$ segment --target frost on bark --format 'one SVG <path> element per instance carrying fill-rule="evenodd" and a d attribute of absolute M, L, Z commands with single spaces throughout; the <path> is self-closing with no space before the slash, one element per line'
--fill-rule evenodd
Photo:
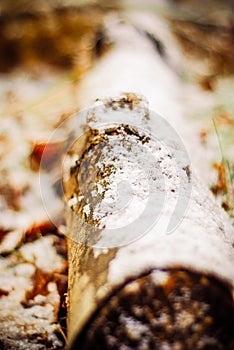
<path fill-rule="evenodd" d="M 104 101 L 104 107 L 92 109 L 87 118 L 87 127 L 83 135 L 73 145 L 68 154 L 71 160 L 70 166 L 65 172 L 64 186 L 67 205 L 67 223 L 69 270 L 69 280 L 68 331 L 69 339 L 74 341 L 73 348 L 89 349 L 94 346 L 99 349 L 113 349 L 122 345 L 129 349 L 154 348 L 164 349 L 172 344 L 175 349 L 195 348 L 202 349 L 209 347 L 224 349 L 230 349 L 234 346 L 231 326 L 234 316 L 232 293 L 233 269 L 233 231 L 221 209 L 217 205 L 209 192 L 191 172 L 190 164 L 183 164 L 186 160 L 179 159 L 175 167 L 173 157 L 182 146 L 176 139 L 168 141 L 167 147 L 153 138 L 150 126 L 159 124 L 154 130 L 160 134 L 162 126 L 152 112 L 148 111 L 146 101 L 141 97 L 131 93 Z M 173 213 L 179 195 L 180 187 L 184 186 L 183 201 L 189 200 L 187 209 L 183 214 L 183 219 L 171 234 L 166 234 L 166 229 L 171 217 L 180 213 Z M 117 201 L 115 196 L 118 183 L 126 179 L 133 188 L 131 202 L 125 201 L 128 195 L 123 191 Z M 147 175 L 147 181 L 154 183 L 147 194 L 143 175 L 134 171 L 143 164 Z M 154 158 L 154 169 L 160 167 L 161 173 L 155 174 L 151 166 L 149 152 Z M 147 204 L 153 192 L 157 194 L 148 209 Z M 116 209 L 115 204 L 122 200 L 125 205 Z M 180 178 L 179 167 L 183 166 L 184 177 Z M 166 190 L 167 196 L 163 204 L 161 195 Z M 141 163 L 142 155 L 148 157 L 146 163 Z M 121 115 L 122 124 L 117 125 L 118 115 Z M 142 216 L 142 201 L 147 209 Z M 139 215 L 140 219 L 139 224 L 131 226 L 132 222 L 137 221 Z M 141 128 L 133 127 L 139 119 Z M 191 193 L 186 186 L 191 183 Z M 139 237 L 138 231 L 146 229 Z M 160 176 L 164 178 L 165 183 L 159 180 Z M 152 215 L 156 220 L 151 221 Z"/>

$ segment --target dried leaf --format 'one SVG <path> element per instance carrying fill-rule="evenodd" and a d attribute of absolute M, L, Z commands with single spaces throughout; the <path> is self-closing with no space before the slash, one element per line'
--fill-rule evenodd
<path fill-rule="evenodd" d="M 67 274 L 55 273 L 54 276 L 54 280 L 57 285 L 58 291 L 61 298 L 63 298 L 65 294 L 67 291 L 67 286 L 68 278 Z"/>
<path fill-rule="evenodd" d="M 214 91 L 216 86 L 216 82 L 214 78 L 207 76 L 209 77 L 204 77 L 199 80 L 199 83 L 201 87 L 204 91 Z"/>
<path fill-rule="evenodd" d="M 212 191 L 214 195 L 223 194 L 227 191 L 227 187 L 226 174 L 225 166 L 223 163 L 219 163 L 215 162 L 213 165 L 214 169 L 216 170 L 218 174 L 218 178 L 216 184 L 215 184 L 211 187 L 211 191 Z"/>
<path fill-rule="evenodd" d="M 34 172 L 39 170 L 42 159 L 43 159 L 43 163 L 42 166 L 48 168 L 53 165 L 56 161 L 58 161 L 61 155 L 62 147 L 63 143 L 61 142 L 56 142 L 52 143 L 39 143 L 34 145 L 32 151 L 30 155 L 30 164 L 31 168 Z"/>
<path fill-rule="evenodd" d="M 1 184 L 0 187 L 0 196 L 3 196 L 9 208 L 10 208 L 16 211 L 20 210 L 20 203 L 21 197 L 25 191 L 26 189 L 24 188 L 18 189 L 14 187 L 9 184 Z"/>
<path fill-rule="evenodd" d="M 25 233 L 23 242 L 26 243 L 32 242 L 36 240 L 42 236 L 45 236 L 51 234 L 59 234 L 58 231 L 57 227 L 51 222 L 49 221 L 44 222 L 39 224 L 36 224 L 30 227 Z"/>
<path fill-rule="evenodd" d="M 1 288 L 0 289 L 0 297 L 4 296 L 8 296 L 9 294 L 9 292 Z"/>
<path fill-rule="evenodd" d="M 5 229 L 2 227 L 0 227 L 0 244 L 2 242 L 5 237 L 11 230 L 12 229 Z"/>
<path fill-rule="evenodd" d="M 51 273 L 45 272 L 42 270 L 38 268 L 36 268 L 35 272 L 32 278 L 33 282 L 33 286 L 32 290 L 26 292 L 25 296 L 25 300 L 21 304 L 25 307 L 29 307 L 33 305 L 30 301 L 34 299 L 38 294 L 45 296 L 49 293 L 48 289 L 47 288 L 48 283 L 53 280 L 53 274 Z"/>

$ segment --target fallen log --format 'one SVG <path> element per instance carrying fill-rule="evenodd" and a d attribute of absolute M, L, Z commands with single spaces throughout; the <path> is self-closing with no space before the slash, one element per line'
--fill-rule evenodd
<path fill-rule="evenodd" d="M 63 343 L 57 333 L 60 327 L 57 321 L 58 306 L 59 302 L 58 292 L 55 285 L 57 278 L 54 274 L 62 273 L 58 269 L 66 270 L 65 261 L 61 264 L 59 259 L 53 259 L 54 255 L 53 251 L 54 239 L 50 237 L 36 241 L 35 246 L 30 243 L 33 236 L 38 237 L 41 233 L 34 221 L 40 221 L 44 216 L 38 208 L 37 194 L 34 197 L 36 179 L 32 172 L 30 172 L 28 158 L 32 148 L 28 145 L 28 133 L 32 142 L 39 141 L 39 148 L 35 149 L 37 156 L 40 147 L 44 147 L 45 134 L 41 140 L 41 128 L 50 130 L 51 109 L 56 117 L 53 121 L 58 121 L 61 112 L 67 111 L 67 116 L 71 114 L 70 107 L 65 95 L 67 91 L 62 90 L 58 98 L 64 107 L 57 108 L 58 104 L 52 100 L 42 106 L 39 115 L 37 110 L 31 111 L 28 115 L 21 112 L 28 108 L 28 103 L 31 103 L 32 95 L 28 91 L 36 92 L 35 96 L 41 98 L 41 89 L 34 77 L 25 79 L 24 73 L 18 77 L 18 72 L 13 72 L 12 76 L 1 77 L 4 93 L 1 100 L 1 108 L 3 112 L 3 125 L 8 124 L 6 136 L 4 126 L 2 140 L 4 146 L 1 152 L 1 173 L 3 177 L 1 199 L 3 199 L 3 208 L 1 208 L 1 238 L 5 237 L 0 251 L 5 253 L 1 257 L 1 284 L 0 288 L 1 306 L 1 321 L 0 348 L 14 349 L 49 348 L 61 348 Z M 119 40 L 111 55 L 106 56 L 83 82 L 83 86 L 78 86 L 78 93 L 79 105 L 88 106 L 91 100 L 95 97 L 106 94 L 111 95 L 110 84 L 114 91 L 121 89 L 128 91 L 137 90 L 141 91 L 149 98 L 151 106 L 165 115 L 170 121 L 176 123 L 180 130 L 184 129 L 180 119 L 181 107 L 172 96 L 175 91 L 184 91 L 178 83 L 179 79 L 174 79 L 178 70 L 178 65 L 174 64 L 176 56 L 172 55 L 173 59 L 169 57 L 167 49 L 173 47 L 172 42 L 165 36 L 162 41 L 160 37 L 161 27 L 157 28 L 159 37 L 152 32 L 150 28 L 138 31 L 138 41 L 129 29 L 118 33 L 122 46 Z M 20 27 L 21 19 L 17 13 L 10 13 L 9 18 L 4 19 L 5 13 L 1 12 L 1 21 L 9 20 L 2 31 L 3 43 L 7 48 L 3 53 L 1 61 L 1 68 L 4 72 L 8 66 L 10 70 L 19 64 L 28 69 L 36 62 L 42 61 L 64 67 L 69 67 L 78 64 L 79 68 L 78 77 L 92 61 L 83 60 L 84 50 L 93 46 L 94 52 L 88 50 L 92 60 L 100 52 L 100 45 L 102 50 L 103 35 L 94 28 L 95 36 L 92 30 L 79 47 L 79 58 L 73 53 L 77 51 L 77 45 L 68 45 L 64 56 L 63 50 L 59 51 L 62 45 L 60 38 L 64 38 L 65 21 L 63 26 L 60 20 L 66 12 L 69 16 L 76 17 L 76 12 L 71 11 L 67 8 L 62 11 L 61 18 L 57 11 L 53 13 L 39 12 L 34 19 L 42 25 L 32 25 L 35 36 L 27 36 L 30 32 L 26 23 L 22 22 L 23 27 Z M 221 284 L 216 281 L 224 273 L 232 283 L 229 272 L 225 272 L 226 262 L 222 270 L 220 263 L 216 279 L 199 280 L 199 275 L 193 274 L 190 265 L 186 267 L 177 267 L 172 263 L 169 286 L 180 279 L 181 285 L 179 289 L 185 297 L 188 291 L 183 289 L 183 282 L 188 284 L 192 279 L 194 283 L 194 289 L 199 292 L 200 285 L 207 284 L 209 289 L 212 284 L 212 290 L 219 290 Z M 139 277 L 140 285 L 148 287 L 156 274 L 158 281 L 168 267 L 162 267 L 158 274 L 158 268 L 146 271 Z M 118 296 L 117 300 L 122 301 L 121 296 L 126 292 L 125 285 L 116 283 L 116 290 L 112 283 L 109 288 L 113 290 L 108 297 L 103 297 L 103 304 L 108 305 L 108 310 L 111 310 L 111 297 L 114 293 Z M 222 320 L 227 318 L 226 306 L 230 305 L 232 311 L 232 302 L 229 298 L 230 294 L 227 290 L 228 297 L 222 298 L 222 306 L 223 300 L 227 301 L 223 310 L 224 316 L 215 314 L 214 318 L 224 325 L 222 332 L 227 333 L 228 325 Z M 22 230 L 32 224 L 33 229 L 30 228 L 26 235 L 33 233 L 28 243 L 24 245 L 22 250 L 9 253 L 18 246 L 22 236 Z M 134 337 L 139 339 L 139 332 L 147 344 L 147 337 L 143 334 L 147 327 L 142 330 L 140 323 L 148 324 L 143 320 L 137 323 L 138 334 Z M 160 312 L 160 293 L 166 288 L 157 288 L 154 293 L 158 295 L 159 315 L 165 320 L 167 313 Z M 129 330 L 124 324 L 124 319 L 114 313 L 114 321 L 110 330 L 116 329 L 116 320 L 120 318 L 120 324 L 124 325 L 123 330 Z M 39 41 L 44 48 L 49 39 L 54 42 L 43 55 L 38 44 Z M 92 341 L 96 339 L 92 334 L 91 320 L 88 309 L 86 326 L 91 330 Z M 80 334 L 79 343 L 84 340 L 87 348 L 90 344 L 85 339 L 86 333 L 84 329 Z M 134 289 L 131 284 L 135 277 L 130 270 L 129 273 L 132 277 L 126 278 L 126 284 Z M 193 155 L 197 155 L 201 165 L 199 149 L 192 144 Z M 36 22 L 26 13 L 25 18 L 29 26 Z M 223 224 L 227 221 L 217 209 L 217 216 Z M 47 290 L 48 275 L 52 277 L 53 282 L 49 284 L 48 295 L 44 296 Z M 49 269 L 49 273 L 41 270 L 41 266 L 37 265 L 38 261 Z M 178 316 L 183 320 L 187 318 L 188 312 L 184 314 L 179 311 Z M 119 338 L 123 337 L 122 343 L 129 337 L 119 334 L 117 347 L 121 342 Z M 2 2 L 1 6 L 8 7 L 10 3 L 15 7 L 15 2 Z M 194 130 L 186 137 L 190 141 L 194 140 Z M 144 303 L 150 305 L 152 298 L 151 291 L 149 300 L 145 299 Z M 224 282 L 230 290 L 230 282 L 224 276 Z M 210 324 L 210 318 L 204 317 L 206 326 Z M 53 27 L 53 20 L 58 21 L 61 25 Z M 229 235 L 229 230 L 224 226 L 225 233 L 224 238 Z M 149 24 L 149 20 L 142 16 L 144 24 Z M 99 306 L 96 315 L 104 313 Z M 225 249 L 223 254 L 225 262 L 228 255 Z M 43 26 L 47 21 L 51 23 L 52 27 Z M 136 294 L 140 296 L 145 293 L 142 287 L 140 292 Z M 50 203 L 55 206 L 54 197 L 50 198 Z M 75 44 L 77 39 L 75 30 L 73 39 Z M 141 274 L 140 269 L 136 268 L 136 274 Z M 184 171 L 189 174 L 189 168 L 185 167 Z M 101 324 L 99 319 L 99 325 L 108 324 L 105 320 Z M 15 147 L 18 138 L 20 147 Z M 37 7 L 39 3 L 29 2 Z M 74 335 L 80 331 L 74 328 Z M 177 340 L 175 347 L 181 347 Z M 79 26 L 83 24 L 79 21 L 75 22 Z M 216 304 L 221 304 L 219 296 Z M 89 348 L 97 348 L 92 343 Z M 103 79 L 105 70 L 105 76 L 112 79 Z M 164 41 L 168 44 L 165 51 Z M 174 75 L 173 80 L 171 74 L 174 68 Z M 97 254 L 102 250 L 94 249 Z M 99 327 L 103 331 L 107 332 L 104 327 Z M 60 27 L 62 34 L 56 31 Z M 60 35 L 54 35 L 53 29 Z M 15 93 L 19 100 L 14 100 Z M 204 191 L 199 185 L 199 192 Z M 138 347 L 135 339 L 134 348 Z M 50 53 L 55 49 L 56 55 Z M 41 41 L 43 35 L 46 42 Z M 47 82 L 44 86 L 52 86 Z M 88 206 L 84 210 L 88 214 Z M 43 283 L 37 281 L 41 277 Z M 32 45 L 37 51 L 31 50 Z M 96 268 L 91 267 L 94 271 L 98 272 Z M 74 309 L 73 317 L 77 316 Z M 7 52 L 9 56 L 7 62 L 6 57 Z M 42 69 L 42 75 L 47 73 Z M 203 178 L 207 172 L 202 172 Z M 215 347 L 214 341 L 210 347 Z M 167 278 L 167 271 L 163 277 Z M 118 56 L 115 48 L 118 47 Z M 8 90 L 11 84 L 13 89 Z M 129 299 L 126 293 L 127 304 Z M 85 66 L 80 65 L 81 60 Z M 46 78 L 40 82 L 45 83 Z M 40 1 L 39 7 L 43 6 Z M 129 129 L 130 133 L 135 130 Z M 156 262 L 155 266 L 161 265 Z M 82 264 L 83 268 L 88 265 Z M 96 18 L 98 24 L 100 19 Z M 35 273 L 32 274 L 35 266 Z M 74 288 L 74 295 L 77 293 Z M 158 342 L 154 343 L 159 347 Z M 103 274 L 99 274 L 101 279 Z M 221 295 L 217 291 L 216 295 Z M 136 310 L 138 304 L 136 300 Z M 117 309 L 117 304 L 113 306 Z M 143 312 L 141 317 L 145 317 Z M 163 344 L 164 349 L 167 344 Z M 92 26 L 91 21 L 88 25 Z M 42 1 L 47 5 L 49 3 Z M 46 32 L 47 29 L 52 31 Z M 71 327 L 69 329 L 71 335 Z"/>
<path fill-rule="evenodd" d="M 176 163 L 181 172 L 176 172 L 169 154 L 175 155 L 184 143 L 171 136 L 167 139 L 171 153 L 158 145 L 156 140 L 161 130 L 160 119 L 151 112 L 147 113 L 147 107 L 138 95 L 124 94 L 120 98 L 104 100 L 103 111 L 93 109 L 88 113 L 87 129 L 71 149 L 65 168 L 64 188 L 67 205 L 67 224 L 69 271 L 68 304 L 68 341 L 71 349 L 230 349 L 234 346 L 231 325 L 233 318 L 233 230 L 223 211 L 215 202 L 210 192 L 191 170 L 191 164 L 183 157 Z M 155 27 L 147 14 L 145 21 L 143 14 L 135 20 L 137 30 L 130 25 L 114 25 L 110 28 L 115 40 L 115 47 L 80 83 L 79 104 L 85 108 L 97 97 L 114 96 L 118 90 L 142 92 L 149 100 L 151 108 L 165 116 L 174 129 L 178 130 L 190 152 L 191 159 L 204 179 L 205 175 L 202 158 L 193 130 L 183 116 L 185 112 L 180 94 L 185 92 L 178 76 L 177 53 L 173 51 L 173 44 L 160 21 L 154 17 Z M 157 165 L 162 171 L 161 177 L 166 181 L 159 182 L 159 172 L 148 188 L 145 180 L 155 173 L 149 171 L 150 162 L 145 166 L 146 177 L 141 173 L 135 180 L 136 198 L 142 192 L 143 210 L 140 200 L 132 206 L 125 185 L 117 196 L 118 182 L 123 180 L 118 159 L 123 151 L 126 179 L 133 186 L 135 168 L 144 167 L 138 152 L 143 149 L 152 151 Z M 189 199 L 187 210 L 182 213 L 183 220 L 170 235 L 166 234 L 168 224 L 174 212 L 181 186 L 188 190 L 182 191 L 185 202 Z M 159 40 L 162 33 L 164 41 L 168 40 L 164 56 L 142 37 L 144 25 L 148 32 L 154 34 L 153 27 Z M 158 194 L 167 192 L 168 196 L 158 222 L 159 212 L 163 206 L 163 195 L 157 202 L 157 196 L 153 196 L 155 205 L 149 207 L 148 217 L 142 214 L 150 192 L 155 186 Z M 136 223 L 140 215 L 142 222 L 151 223 L 142 235 L 142 225 L 135 225 L 135 231 L 128 230 L 132 221 Z M 110 198 L 119 198 L 121 204 L 114 216 Z M 137 115 L 143 123 L 143 131 L 135 126 Z M 116 124 L 116 115 L 122 111 L 123 115 L 121 122 Z M 153 138 L 149 125 L 155 125 Z M 107 124 L 107 130 L 103 125 L 103 118 Z M 142 113 L 149 118 L 143 121 Z M 136 153 L 136 143 L 141 145 Z M 188 188 L 192 182 L 191 196 Z M 99 196 L 92 197 L 99 190 Z M 126 153 L 125 144 L 130 151 Z M 151 215 L 156 220 L 151 222 Z M 116 237 L 121 239 L 116 243 Z M 125 242 L 130 237 L 130 242 Z"/>
<path fill-rule="evenodd" d="M 105 100 L 103 104 L 88 111 L 86 127 L 82 136 L 75 141 L 68 152 L 64 173 L 64 187 L 67 206 L 67 226 L 69 269 L 68 306 L 68 334 L 71 349 L 232 349 L 234 345 L 232 326 L 234 318 L 233 295 L 233 232 L 221 210 L 214 201 L 210 193 L 191 172 L 190 166 L 183 144 L 172 128 L 157 115 L 149 111 L 145 99 L 130 92 L 119 97 Z"/>
<path fill-rule="evenodd" d="M 68 308 L 68 338 L 71 349 L 232 349 L 234 340 L 231 329 L 234 315 L 233 300 L 233 230 L 222 209 L 218 207 L 209 191 L 191 170 L 186 154 L 175 156 L 184 144 L 173 134 L 166 134 L 166 148 L 161 136 L 162 124 L 161 119 L 147 109 L 146 101 L 131 93 L 122 95 L 118 98 L 104 99 L 104 106 L 89 111 L 87 118 L 87 128 L 68 153 L 68 160 L 65 164 L 64 188 L 67 205 L 67 226 L 69 269 Z M 203 176 L 201 157 L 193 132 L 183 117 L 184 111 L 179 94 L 183 89 L 178 76 L 178 66 L 172 58 L 177 57 L 170 39 L 164 55 L 142 37 L 142 16 L 135 28 L 128 24 L 109 27 L 115 39 L 115 47 L 85 78 L 80 85 L 79 104 L 84 107 L 97 97 L 114 96 L 118 90 L 142 92 L 149 100 L 151 107 L 163 114 L 172 125 L 167 131 L 178 130 L 190 152 L 192 161 Z M 159 37 L 161 32 L 165 41 L 168 33 L 164 31 L 162 23 L 154 17 Z M 176 202 L 181 195 L 185 205 L 181 213 L 175 211 Z M 168 225 L 173 217 L 177 218 L 172 234 L 166 234 Z M 118 183 L 126 181 L 131 184 L 133 199 L 129 195 L 128 186 L 118 187 Z M 148 33 L 153 33 L 149 15 L 145 21 Z M 137 172 L 139 167 L 147 173 Z M 144 163 L 141 158 L 140 153 L 146 158 Z M 122 113 L 120 120 L 115 116 Z M 152 156 L 156 164 L 153 168 Z M 155 168 L 161 171 L 153 173 Z M 111 74 L 111 80 L 106 79 Z"/>

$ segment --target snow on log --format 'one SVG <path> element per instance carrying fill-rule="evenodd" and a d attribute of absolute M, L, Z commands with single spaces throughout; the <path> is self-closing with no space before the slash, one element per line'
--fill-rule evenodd
<path fill-rule="evenodd" d="M 232 326 L 234 315 L 232 288 L 234 274 L 233 231 L 221 209 L 217 205 L 209 192 L 191 171 L 189 160 L 182 141 L 171 126 L 157 114 L 148 109 L 147 101 L 140 95 L 125 93 L 117 98 L 106 99 L 89 110 L 82 136 L 77 139 L 69 150 L 64 165 L 64 185 L 67 208 L 67 227 L 69 268 L 68 313 L 68 334 L 72 349 L 170 349 L 231 349 L 234 345 Z"/>
<path fill-rule="evenodd" d="M 188 108 L 194 108 L 194 101 L 189 87 L 181 82 L 178 72 L 181 68 L 181 58 L 165 25 L 158 17 L 136 13 L 127 18 L 127 22 L 114 23 L 113 18 L 108 30 L 115 44 L 113 48 L 80 83 L 79 106 L 87 107 L 97 97 L 104 98 L 103 105 L 88 110 L 86 129 L 70 150 L 64 171 L 64 186 L 67 205 L 67 226 L 69 263 L 68 316 L 68 336 L 71 349 L 233 349 L 232 327 L 233 319 L 233 252 L 234 232 L 227 217 L 193 170 L 194 164 L 204 181 L 207 168 L 193 130 L 185 118 Z M 156 49 L 151 40 L 147 41 L 144 33 L 148 33 L 164 44 L 164 55 Z M 165 144 L 161 132 L 166 122 L 170 123 Z M 142 94 L 148 99 L 150 108 L 166 118 L 164 123 L 159 115 L 149 110 Z M 175 230 L 168 235 L 168 226 L 173 218 Z M 182 211 L 175 209 L 182 196 Z M 183 147 L 183 141 L 188 150 L 191 164 Z M 133 92 L 115 97 L 121 91 Z M 189 104 L 184 103 L 184 95 L 188 96 Z M 178 138 L 175 129 L 184 141 Z"/>
<path fill-rule="evenodd" d="M 232 349 L 234 340 L 231 328 L 234 319 L 233 298 L 233 251 L 234 233 L 229 221 L 222 209 L 216 204 L 210 192 L 195 174 L 193 166 L 205 180 L 207 168 L 193 130 L 185 118 L 188 108 L 194 108 L 193 92 L 180 81 L 181 58 L 165 25 L 158 17 L 136 13 L 127 17 L 126 22 L 111 22 L 107 29 L 115 44 L 113 48 L 80 83 L 79 105 L 85 107 L 98 97 L 103 99 L 101 104 L 87 111 L 86 129 L 70 149 L 64 171 L 64 185 L 67 208 L 67 227 L 69 263 L 68 314 L 68 336 L 71 349 Z M 163 55 L 150 40 L 146 40 L 145 33 L 151 33 L 151 37 L 165 44 Z M 185 93 L 191 101 L 188 105 L 183 104 Z M 188 148 L 191 165 L 185 150 L 183 144 Z M 146 97 L 153 112 L 148 109 L 147 103 L 142 94 Z M 130 91 L 115 97 L 121 91 Z"/>

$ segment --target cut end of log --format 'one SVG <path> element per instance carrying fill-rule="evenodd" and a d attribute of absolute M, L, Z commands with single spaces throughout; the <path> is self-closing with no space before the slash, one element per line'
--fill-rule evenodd
<path fill-rule="evenodd" d="M 230 287 L 224 283 L 208 275 L 176 268 L 164 270 L 154 269 L 138 278 L 127 282 L 115 291 L 96 312 L 71 347 L 71 350 L 79 348 L 83 350 L 92 349 L 103 350 L 126 349 L 175 349 L 179 350 L 192 349 L 233 349 L 234 345 L 232 330 L 234 315 L 233 300 Z"/>

